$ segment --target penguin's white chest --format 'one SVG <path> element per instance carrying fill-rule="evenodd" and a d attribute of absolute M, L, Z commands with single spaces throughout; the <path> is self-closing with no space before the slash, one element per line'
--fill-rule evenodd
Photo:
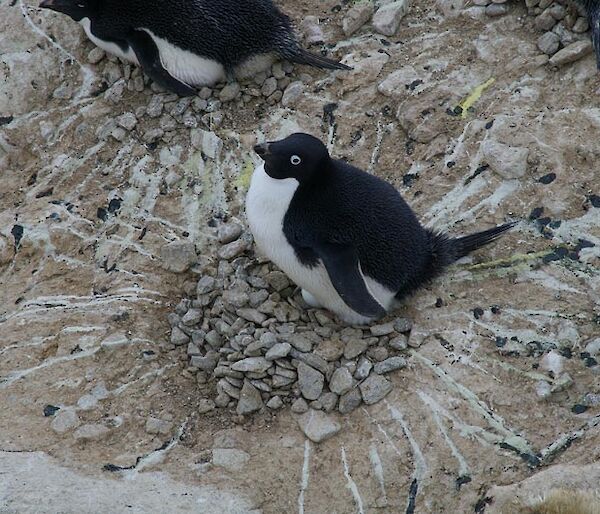
<path fill-rule="evenodd" d="M 299 286 L 313 296 L 310 303 L 316 303 L 334 312 L 342 319 L 350 323 L 365 323 L 371 320 L 351 309 L 341 298 L 335 289 L 322 262 L 311 268 L 302 264 L 297 257 L 293 248 L 287 240 L 283 231 L 283 221 L 299 183 L 294 179 L 272 179 L 264 170 L 264 164 L 255 169 L 246 199 L 246 215 L 258 249 L 281 269 Z M 367 286 L 373 296 L 387 309 L 391 307 L 393 302 L 393 293 L 366 276 L 365 278 Z"/>

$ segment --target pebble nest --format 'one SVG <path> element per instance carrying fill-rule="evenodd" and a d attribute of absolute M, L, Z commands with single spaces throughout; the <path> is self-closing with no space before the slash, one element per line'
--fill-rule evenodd
<path fill-rule="evenodd" d="M 237 222 L 222 224 L 216 233 L 218 244 L 212 245 L 194 270 L 200 275 L 194 296 L 181 300 L 169 318 L 171 326 L 171 343 L 176 346 L 187 345 L 190 372 L 196 373 L 199 384 L 216 383 L 214 402 L 215 407 L 236 409 L 238 415 L 246 415 L 266 408 L 274 410 L 290 405 L 293 412 L 300 414 L 312 409 L 347 414 L 363 403 L 368 405 L 380 402 L 392 389 L 392 383 L 384 375 L 407 366 L 405 354 L 412 322 L 402 317 L 368 327 L 343 326 L 325 310 L 311 309 L 303 302 L 299 289 L 271 263 L 254 254 L 252 236 Z"/>

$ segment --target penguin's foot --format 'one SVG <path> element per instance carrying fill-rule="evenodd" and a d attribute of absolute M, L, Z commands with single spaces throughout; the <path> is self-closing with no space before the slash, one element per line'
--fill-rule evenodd
<path fill-rule="evenodd" d="M 322 306 L 319 302 L 311 293 L 304 289 L 303 288 L 301 292 L 303 300 L 311 307 L 314 308 L 322 308 Z"/>

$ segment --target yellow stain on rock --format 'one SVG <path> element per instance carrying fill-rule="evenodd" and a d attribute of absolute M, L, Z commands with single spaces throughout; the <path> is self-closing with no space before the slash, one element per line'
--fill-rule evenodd
<path fill-rule="evenodd" d="M 459 107 L 462 109 L 461 116 L 462 118 L 466 118 L 468 110 L 471 107 L 477 102 L 485 90 L 489 87 L 495 82 L 495 78 L 492 77 L 485 82 L 475 87 L 471 93 L 464 99 L 459 103 Z"/>

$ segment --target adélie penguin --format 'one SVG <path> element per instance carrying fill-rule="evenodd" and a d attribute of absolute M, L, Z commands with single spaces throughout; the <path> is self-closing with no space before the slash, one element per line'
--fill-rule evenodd
<path fill-rule="evenodd" d="M 496 239 L 515 224 L 509 223 L 463 237 L 456 238 L 424 228 L 412 210 L 392 185 L 343 161 L 331 158 L 324 144 L 318 139 L 307 134 L 296 133 L 282 140 L 258 145 L 253 148 L 265 162 L 254 170 L 246 200 L 246 213 L 257 247 L 298 285 L 306 302 L 313 307 L 324 307 L 335 313 L 340 319 L 352 324 L 364 324 L 382 317 L 396 306 L 399 300 L 438 274 L 449 264 Z"/>
<path fill-rule="evenodd" d="M 592 35 L 592 41 L 596 57 L 597 68 L 600 70 L 600 0 L 577 0 L 585 7 L 588 17 L 588 19 Z"/>
<path fill-rule="evenodd" d="M 301 47 L 293 31 L 290 19 L 277 8 L 271 0 L 42 0 L 40 7 L 64 13 L 82 25 L 89 39 L 108 52 L 139 65 L 158 84 L 181 95 L 194 94 L 193 86 L 212 85 L 232 75 L 242 77 L 264 70 L 278 57 L 297 63 L 332 69 L 350 69 L 346 66 L 323 56 L 311 53 Z"/>

